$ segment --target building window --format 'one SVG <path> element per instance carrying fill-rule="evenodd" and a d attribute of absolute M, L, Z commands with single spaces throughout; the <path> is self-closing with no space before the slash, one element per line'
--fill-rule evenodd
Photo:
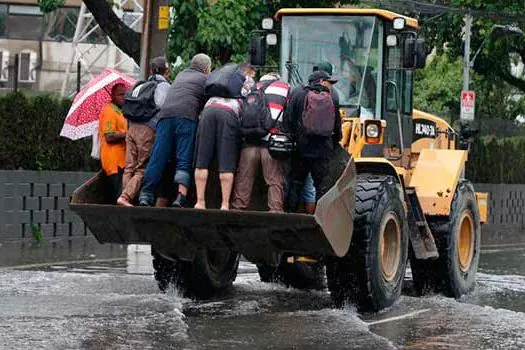
<path fill-rule="evenodd" d="M 7 5 L 0 5 L 0 37 L 6 37 L 7 35 L 6 25 L 7 19 Z"/>
<path fill-rule="evenodd" d="M 22 50 L 19 55 L 19 81 L 22 83 L 34 83 L 36 80 L 36 75 L 37 55 L 35 51 L 29 50 Z"/>
<path fill-rule="evenodd" d="M 0 82 L 7 82 L 9 78 L 9 51 L 5 50 L 0 50 Z"/>
<path fill-rule="evenodd" d="M 9 8 L 7 22 L 7 30 L 8 38 L 12 39 L 33 40 L 38 40 L 41 36 L 43 21 L 43 15 L 38 6 L 20 5 L 10 5 Z"/>
<path fill-rule="evenodd" d="M 72 41 L 75 31 L 76 23 L 78 19 L 79 12 L 79 8 L 61 8 L 45 15 L 44 19 L 45 23 L 44 34 L 44 40 L 57 41 Z"/>

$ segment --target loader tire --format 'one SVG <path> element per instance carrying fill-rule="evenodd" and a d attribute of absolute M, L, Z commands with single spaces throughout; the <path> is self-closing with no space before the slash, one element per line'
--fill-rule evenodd
<path fill-rule="evenodd" d="M 161 291 L 166 291 L 167 287 L 172 284 L 186 297 L 200 299 L 208 299 L 217 295 L 231 287 L 236 277 L 240 254 L 229 251 L 213 251 L 206 249 L 201 249 L 196 252 L 195 258 L 192 262 L 178 261 L 172 261 L 163 257 L 157 252 L 154 253 L 154 259 L 155 277 Z"/>
<path fill-rule="evenodd" d="M 323 263 L 310 263 L 300 262 L 288 263 L 284 255 L 278 269 L 279 278 L 286 286 L 306 290 L 322 290 L 326 288 L 325 277 L 325 267 Z"/>
<path fill-rule="evenodd" d="M 278 266 L 264 265 L 257 265 L 259 275 L 262 282 L 273 283 L 281 283 L 289 287 L 300 289 L 306 289 L 321 290 L 326 289 L 324 263 L 307 263 L 299 262 L 289 263 L 285 260 L 289 255 L 283 254 L 281 258 Z"/>
<path fill-rule="evenodd" d="M 263 264 L 257 264 L 258 273 L 260 278 L 261 283 L 262 282 L 269 283 L 276 283 L 280 281 L 278 271 L 278 267 L 276 266 L 267 265 Z"/>
<path fill-rule="evenodd" d="M 359 174 L 357 178 L 356 191 L 356 204 L 353 234 L 351 244 L 347 255 L 342 258 L 330 258 L 327 262 L 327 280 L 332 299 L 337 306 L 341 307 L 348 303 L 355 303 L 360 311 L 378 311 L 393 304 L 400 296 L 406 268 L 408 249 L 408 228 L 402 198 L 402 187 L 393 176 L 385 175 Z"/>
<path fill-rule="evenodd" d="M 157 282 L 158 287 L 161 292 L 164 293 L 168 290 L 169 287 L 172 282 L 175 275 L 175 271 L 177 270 L 177 261 L 171 260 L 164 257 L 156 251 L 152 249 L 154 277 Z"/>
<path fill-rule="evenodd" d="M 436 260 L 417 260 L 411 256 L 411 267 L 415 291 L 421 295 L 431 292 L 442 293 L 449 297 L 458 298 L 474 289 L 476 282 L 475 278 L 479 262 L 481 233 L 480 215 L 473 186 L 471 182 L 464 180 L 458 184 L 452 203 L 450 215 L 446 218 L 440 217 L 426 217 L 435 239 L 440 257 Z"/>

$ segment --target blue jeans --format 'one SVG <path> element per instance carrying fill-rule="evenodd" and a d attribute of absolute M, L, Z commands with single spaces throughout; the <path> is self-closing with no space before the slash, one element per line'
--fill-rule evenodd
<path fill-rule="evenodd" d="M 185 118 L 177 117 L 179 118 L 165 118 L 160 120 L 157 125 L 156 137 L 149 162 L 145 172 L 141 191 L 139 196 L 139 200 L 144 200 L 151 204 L 153 204 L 163 173 L 169 160 L 173 157 L 176 167 L 176 171 L 174 179 L 174 183 L 181 184 L 187 187 L 191 186 L 191 176 L 194 147 L 197 124 L 195 121 Z"/>

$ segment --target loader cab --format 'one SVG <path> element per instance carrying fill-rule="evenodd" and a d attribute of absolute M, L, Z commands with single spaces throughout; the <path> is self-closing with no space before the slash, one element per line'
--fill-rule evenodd
<path fill-rule="evenodd" d="M 308 77 L 319 62 L 329 62 L 333 68 L 332 74 L 338 81 L 333 87 L 338 95 L 343 117 L 363 120 L 387 120 L 387 127 L 384 131 L 383 144 L 365 146 L 361 156 L 385 157 L 392 160 L 401 160 L 402 153 L 409 154 L 413 136 L 412 113 L 413 79 L 413 70 L 424 66 L 425 56 L 422 40 L 417 38 L 417 21 L 388 11 L 371 9 L 281 9 L 275 18 L 281 21 L 280 31 L 267 36 L 276 44 L 276 35 L 280 42 L 279 65 L 283 79 L 293 86 L 308 84 Z M 257 55 L 257 47 L 252 39 L 252 59 Z M 269 19 L 262 25 L 271 32 Z M 259 60 L 259 64 L 265 60 Z M 266 40 L 264 36 L 259 37 Z"/>

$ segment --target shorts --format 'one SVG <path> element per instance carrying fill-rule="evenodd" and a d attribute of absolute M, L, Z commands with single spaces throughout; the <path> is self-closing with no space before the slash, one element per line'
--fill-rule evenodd
<path fill-rule="evenodd" d="M 197 134 L 195 164 L 195 168 L 202 169 L 209 169 L 214 159 L 218 160 L 217 161 L 219 173 L 231 173 L 236 171 L 239 156 L 241 140 L 239 122 L 234 113 L 222 108 L 214 107 L 210 107 L 203 110 L 199 124 Z"/>
<path fill-rule="evenodd" d="M 303 188 L 301 192 L 301 201 L 307 204 L 315 204 L 316 202 L 316 191 L 313 183 L 313 179 L 311 174 L 309 173 L 305 181 Z M 288 197 L 290 188 L 290 178 L 288 175 L 285 179 L 285 193 L 286 197 Z"/>

